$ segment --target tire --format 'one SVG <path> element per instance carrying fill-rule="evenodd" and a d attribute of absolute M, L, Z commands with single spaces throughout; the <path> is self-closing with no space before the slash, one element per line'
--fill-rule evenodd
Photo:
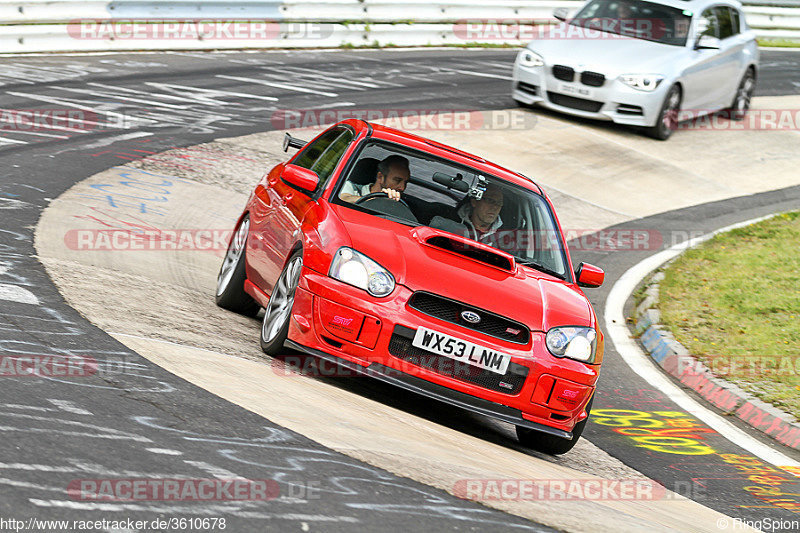
<path fill-rule="evenodd" d="M 272 356 L 279 355 L 283 350 L 284 343 L 287 339 L 294 299 L 295 291 L 299 283 L 299 279 L 302 266 L 302 251 L 299 250 L 290 256 L 274 287 L 263 318 L 260 337 L 260 344 L 263 352 Z"/>
<path fill-rule="evenodd" d="M 249 216 L 245 216 L 235 230 L 229 245 L 217 278 L 217 286 L 215 298 L 217 306 L 248 316 L 256 316 L 261 307 L 244 291 L 244 283 L 246 278 L 245 267 L 246 243 L 249 231 Z"/>
<path fill-rule="evenodd" d="M 662 105 L 656 124 L 651 127 L 646 129 L 647 134 L 652 137 L 659 140 L 667 140 L 672 134 L 677 127 L 678 121 L 678 115 L 680 111 L 681 95 L 681 91 L 679 86 L 673 85 L 668 92 Z"/>
<path fill-rule="evenodd" d="M 737 89 L 737 92 L 731 105 L 728 111 L 730 120 L 740 121 L 744 119 L 749 109 L 752 96 L 756 85 L 756 81 L 754 69 L 750 66 L 745 73 Z"/>
<path fill-rule="evenodd" d="M 588 421 L 593 399 L 593 397 L 586 406 L 587 418 L 577 424 L 572 431 L 573 438 L 570 440 L 540 432 L 532 429 L 519 426 L 516 426 L 517 437 L 522 445 L 533 450 L 550 455 L 559 455 L 569 452 L 575 445 L 578 441 Z"/>

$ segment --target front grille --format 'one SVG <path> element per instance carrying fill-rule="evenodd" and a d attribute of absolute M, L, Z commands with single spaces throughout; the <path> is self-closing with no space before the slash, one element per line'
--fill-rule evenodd
<path fill-rule="evenodd" d="M 505 376 L 490 371 L 418 348 L 411 344 L 416 330 L 398 325 L 391 336 L 389 346 L 389 353 L 394 356 L 437 373 L 443 375 L 501 393 L 514 395 L 519 393 L 529 372 L 529 368 L 510 361 Z"/>
<path fill-rule="evenodd" d="M 517 89 L 535 96 L 538 94 L 538 86 L 530 84 L 523 82 L 517 82 Z"/>
<path fill-rule="evenodd" d="M 603 85 L 605 81 L 605 75 L 598 73 L 589 71 L 581 72 L 581 82 L 585 85 L 599 87 Z"/>
<path fill-rule="evenodd" d="M 552 70 L 553 76 L 557 79 L 570 82 L 574 80 L 575 70 L 571 67 L 560 65 L 553 65 Z"/>
<path fill-rule="evenodd" d="M 555 104 L 575 109 L 594 113 L 599 112 L 603 105 L 603 102 L 599 102 L 565 95 L 548 91 L 547 93 L 549 100 Z"/>
<path fill-rule="evenodd" d="M 521 344 L 527 344 L 530 338 L 530 331 L 524 324 L 508 319 L 494 313 L 446 298 L 426 292 L 415 292 L 408 301 L 409 307 L 436 318 L 504 340 Z M 460 316 L 465 311 L 469 311 L 479 314 L 481 318 L 480 322 L 476 324 L 469 323 Z"/>

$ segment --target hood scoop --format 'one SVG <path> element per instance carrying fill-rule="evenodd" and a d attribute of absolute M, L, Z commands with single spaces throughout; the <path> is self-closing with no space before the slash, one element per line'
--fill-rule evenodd
<path fill-rule="evenodd" d="M 498 269 L 512 273 L 516 271 L 516 265 L 514 257 L 507 253 L 489 246 L 464 237 L 427 227 L 414 228 L 413 234 L 420 243 L 485 264 Z"/>

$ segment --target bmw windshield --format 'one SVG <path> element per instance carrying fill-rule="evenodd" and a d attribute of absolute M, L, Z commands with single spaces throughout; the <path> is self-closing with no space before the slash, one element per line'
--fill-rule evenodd
<path fill-rule="evenodd" d="M 534 191 L 423 152 L 407 149 L 391 143 L 374 141 L 367 144 L 337 186 L 332 198 L 337 203 L 410 226 L 426 226 L 465 237 L 513 255 L 518 262 L 562 279 L 567 279 L 567 265 L 561 238 L 547 201 Z"/>
<path fill-rule="evenodd" d="M 594 0 L 589 3 L 568 22 L 572 25 L 619 36 L 646 40 L 674 46 L 685 46 L 688 36 L 691 20 L 691 11 L 678 9 L 660 4 L 637 0 Z"/>

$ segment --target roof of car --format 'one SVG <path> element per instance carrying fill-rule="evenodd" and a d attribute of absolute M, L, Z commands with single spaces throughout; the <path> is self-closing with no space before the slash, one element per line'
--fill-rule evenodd
<path fill-rule="evenodd" d="M 372 138 L 393 142 L 447 159 L 485 173 L 533 190 L 538 194 L 543 194 L 541 188 L 530 178 L 522 174 L 513 171 L 480 157 L 442 143 L 384 125 L 359 121 L 372 127 Z"/>

